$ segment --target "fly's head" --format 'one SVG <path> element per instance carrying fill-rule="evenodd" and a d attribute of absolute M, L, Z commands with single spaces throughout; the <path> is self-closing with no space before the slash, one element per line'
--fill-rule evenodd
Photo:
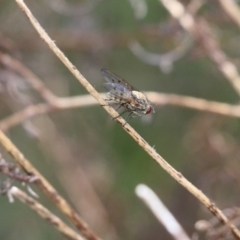
<path fill-rule="evenodd" d="M 152 113 L 151 112 L 155 113 L 154 108 L 151 104 L 147 98 L 142 92 L 136 91 L 132 91 L 132 95 L 135 101 L 134 100 L 135 104 L 134 103 L 135 107 L 135 111 L 140 112 L 145 115 L 148 114 Z"/>

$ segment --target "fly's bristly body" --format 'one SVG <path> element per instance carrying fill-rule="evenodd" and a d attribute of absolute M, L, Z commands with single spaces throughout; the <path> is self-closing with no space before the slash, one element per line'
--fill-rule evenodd
<path fill-rule="evenodd" d="M 130 113 L 128 117 L 138 117 L 154 112 L 154 109 L 152 105 L 147 98 L 142 92 L 138 91 L 131 86 L 131 85 L 121 78 L 115 74 L 106 69 L 101 69 L 101 73 L 107 82 L 102 85 L 106 88 L 108 92 L 105 100 L 110 104 L 113 105 L 117 105 L 119 110 L 120 107 L 122 107 L 125 109 L 123 113 L 121 115 L 126 112 Z"/>

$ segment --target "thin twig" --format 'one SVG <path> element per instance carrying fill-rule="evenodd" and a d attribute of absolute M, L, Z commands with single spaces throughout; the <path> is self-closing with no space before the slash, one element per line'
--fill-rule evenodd
<path fill-rule="evenodd" d="M 194 18 L 185 8 L 179 1 L 175 0 L 159 0 L 175 19 L 177 19 L 182 27 L 199 43 L 203 46 L 207 55 L 217 66 L 219 70 L 227 79 L 233 87 L 240 96 L 240 76 L 238 71 L 235 65 L 230 61 L 226 55 L 220 48 L 218 42 L 214 38 L 211 33 L 210 29 L 207 23 L 202 19 L 197 22 Z"/>
<path fill-rule="evenodd" d="M 166 74 L 170 73 L 172 71 L 174 63 L 179 60 L 183 58 L 192 46 L 192 38 L 190 38 L 187 33 L 186 36 L 184 36 L 182 41 L 181 41 L 177 47 L 165 53 L 161 54 L 152 53 L 143 48 L 141 44 L 137 41 L 135 40 L 130 42 L 129 44 L 129 48 L 135 56 L 141 60 L 142 61 L 150 65 L 158 66 L 162 72 Z"/>
<path fill-rule="evenodd" d="M 51 103 L 53 106 L 55 103 L 55 101 L 57 97 L 48 89 L 38 77 L 27 68 L 19 61 L 10 56 L 11 55 L 4 54 L 0 52 L 0 62 L 6 67 L 21 74 L 24 78 L 33 88 L 34 89 L 39 92 L 39 93 L 42 97 L 44 99 L 49 103 Z"/>
<path fill-rule="evenodd" d="M 38 32 L 43 40 L 47 43 L 50 48 L 59 58 L 69 70 L 95 99 L 99 102 L 99 104 L 104 106 L 104 108 L 119 124 L 123 126 L 124 130 L 130 134 L 135 140 L 154 160 L 161 165 L 163 169 L 167 171 L 170 175 L 190 192 L 210 210 L 222 223 L 227 224 L 230 222 L 225 215 L 211 202 L 209 198 L 205 195 L 185 178 L 183 176 L 180 172 L 178 172 L 170 165 L 141 137 L 129 124 L 125 124 L 125 120 L 120 117 L 116 118 L 118 115 L 116 111 L 112 108 L 110 106 L 106 106 L 106 103 L 100 95 L 84 77 L 80 73 L 76 68 L 60 50 L 53 41 L 47 34 L 34 17 L 28 8 L 22 0 L 16 0 L 19 6 L 24 12 L 27 16 L 34 27 Z M 233 224 L 229 224 L 229 226 L 235 236 L 237 236 L 240 240 L 240 233 Z"/>
<path fill-rule="evenodd" d="M 187 10 L 190 14 L 195 15 L 196 15 L 196 13 L 201 9 L 206 2 L 206 0 L 191 0 L 186 7 Z"/>
<path fill-rule="evenodd" d="M 162 105 L 169 105 L 182 107 L 189 108 L 202 111 L 223 115 L 231 117 L 235 117 L 239 118 L 240 116 L 240 105 L 236 105 L 218 102 L 194 97 L 177 95 L 178 94 L 168 94 L 152 92 L 147 93 L 147 94 L 150 100 L 154 103 L 161 106 Z"/>
<path fill-rule="evenodd" d="M 6 175 L 13 180 L 16 180 L 21 182 L 22 183 L 32 183 L 38 180 L 36 176 L 25 175 L 27 174 L 25 172 L 24 174 L 20 172 L 20 167 L 16 164 L 9 162 L 7 162 L 2 156 L 0 152 L 0 172 L 1 172 Z"/>
<path fill-rule="evenodd" d="M 109 214 L 106 208 L 103 204 L 98 194 L 92 184 L 93 184 L 89 178 L 88 171 L 86 172 L 79 163 L 83 160 L 80 155 L 76 162 L 75 149 L 73 142 L 67 137 L 64 134 L 61 130 L 56 128 L 56 126 L 49 117 L 45 117 L 45 119 L 38 125 L 41 129 L 40 141 L 38 145 L 42 151 L 55 160 L 57 171 L 56 173 L 58 180 L 64 188 L 67 195 L 73 204 L 75 209 L 80 212 L 82 217 L 93 226 L 95 231 L 104 238 L 114 240 L 119 240 L 115 228 L 109 218 Z M 53 148 L 51 147 L 53 142 L 57 142 Z"/>
<path fill-rule="evenodd" d="M 219 69 L 225 76 L 229 81 L 235 89 L 240 96 L 240 77 L 238 71 L 236 67 L 227 57 L 224 52 L 220 49 L 216 40 L 211 36 L 209 26 L 203 21 L 198 21 L 198 25 L 192 16 L 179 1 L 175 0 L 159 0 L 175 19 L 177 19 L 182 27 L 194 37 L 198 42 L 202 43 L 203 47 L 205 48 L 206 52 L 211 60 L 216 63 Z M 232 232 L 236 239 L 240 239 L 240 233 L 234 224 L 230 223 L 227 217 L 218 209 L 219 212 L 216 216 L 221 222 L 230 228 Z M 212 211 L 210 205 L 208 210 Z"/>
<path fill-rule="evenodd" d="M 38 172 L 30 162 L 29 160 L 25 158 L 23 154 L 20 151 L 2 131 L 0 131 L 0 143 L 6 150 L 23 169 L 29 174 L 37 177 L 38 180 L 35 182 L 43 191 L 55 204 L 70 220 L 85 237 L 90 240 L 97 240 L 101 239 L 99 238 L 90 230 L 88 226 L 75 211 L 71 207 L 63 197 L 59 195 L 59 194 L 47 180 Z"/>
<path fill-rule="evenodd" d="M 190 240 L 190 238 L 187 234 L 183 228 L 173 215 L 167 208 L 153 190 L 148 187 L 148 186 L 144 184 L 140 184 L 135 188 L 135 192 L 138 197 L 143 201 L 153 214 L 162 224 L 172 237 L 173 239 L 178 240 Z"/>
<path fill-rule="evenodd" d="M 31 207 L 34 211 L 44 219 L 48 221 L 51 224 L 60 232 L 68 238 L 74 240 L 84 240 L 78 233 L 73 230 L 68 226 L 59 218 L 52 213 L 46 208 L 37 201 L 18 188 L 14 186 L 7 192 L 9 196 L 18 198 L 20 201 L 26 204 Z"/>
<path fill-rule="evenodd" d="M 11 115 L 0 121 L 0 129 L 3 131 L 7 131 L 11 128 L 25 121 L 37 116 L 51 112 L 56 111 L 67 109 L 76 108 L 82 107 L 93 106 L 98 104 L 96 100 L 90 95 L 81 95 L 83 96 L 78 96 L 62 98 L 58 98 L 55 102 L 55 107 L 47 103 L 40 103 L 35 105 L 31 105 Z M 201 111 L 204 111 L 212 113 L 231 117 L 235 117 L 240 118 L 240 105 L 234 105 L 212 101 L 207 100 L 193 97 L 177 95 L 178 94 L 168 94 L 153 92 L 145 92 L 151 102 L 157 105 L 162 106 L 170 105 L 175 106 L 184 107 Z M 103 97 L 107 94 L 103 93 L 101 95 Z"/>
<path fill-rule="evenodd" d="M 0 124 L 0 129 L 4 131 L 6 131 L 10 128 L 25 121 L 26 120 L 31 118 L 35 116 L 50 112 L 51 111 L 54 109 L 51 105 L 43 103 L 42 103 L 35 105 L 31 105 L 20 111 L 15 113 L 1 121 Z"/>
<path fill-rule="evenodd" d="M 219 0 L 219 1 L 221 5 L 224 10 L 238 26 L 239 28 L 240 26 L 240 8 L 238 4 L 237 5 L 236 1 L 232 0 Z"/>

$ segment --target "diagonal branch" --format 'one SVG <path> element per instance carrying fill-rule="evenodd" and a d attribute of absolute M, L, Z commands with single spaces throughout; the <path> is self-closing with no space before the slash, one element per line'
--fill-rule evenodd
<path fill-rule="evenodd" d="M 124 118 L 119 117 L 115 119 L 124 129 L 153 159 L 177 181 L 196 197 L 200 201 L 223 223 L 228 225 L 231 230 L 236 238 L 240 239 L 240 234 L 238 230 L 234 225 L 230 223 L 227 217 L 217 208 L 215 204 L 211 202 L 209 198 L 205 195 L 191 183 L 179 172 L 178 172 L 169 164 L 139 135 L 129 124 L 125 124 Z M 47 43 L 50 48 L 59 58 L 69 70 L 95 99 L 100 103 L 98 104 L 104 105 L 104 109 L 113 117 L 119 116 L 115 110 L 109 106 L 105 106 L 106 104 L 102 97 L 100 95 L 84 77 L 80 73 L 76 68 L 56 45 L 53 40 L 49 37 L 45 31 L 40 25 L 27 7 L 22 0 L 16 0 L 19 6 L 24 12 L 27 16 L 34 27 L 38 32 L 43 40 Z"/>
<path fill-rule="evenodd" d="M 238 26 L 239 28 L 240 26 L 240 8 L 236 1 L 235 0 L 231 0 L 225 1 L 227 0 L 219 0 L 220 3 L 222 7 L 225 11 Z"/>
<path fill-rule="evenodd" d="M 30 162 L 20 151 L 2 131 L 0 131 L 0 143 L 5 149 L 23 169 L 29 174 L 35 176 L 39 180 L 36 180 L 36 183 L 42 190 L 59 208 L 81 232 L 87 239 L 92 240 L 100 240 L 89 228 L 88 226 L 66 201 L 53 187 L 34 167 Z"/>
<path fill-rule="evenodd" d="M 175 19 L 177 19 L 182 27 L 199 43 L 203 46 L 207 55 L 217 66 L 219 70 L 226 78 L 238 94 L 240 96 L 240 76 L 238 71 L 236 67 L 227 56 L 220 48 L 218 42 L 214 38 L 211 33 L 210 29 L 207 23 L 203 19 L 196 21 L 193 16 L 189 13 L 179 1 L 175 0 L 159 0 Z"/>
<path fill-rule="evenodd" d="M 59 218 L 52 213 L 46 208 L 37 201 L 18 188 L 14 186 L 8 191 L 8 194 L 11 198 L 14 197 L 18 198 L 20 201 L 28 205 L 39 215 L 44 219 L 54 226 L 58 231 L 64 235 L 69 239 L 76 240 L 84 240 L 78 233 L 73 230 L 68 226 Z"/>
<path fill-rule="evenodd" d="M 9 55 L 5 54 L 4 54 L 0 52 L 0 62 L 6 67 L 21 74 L 24 78 L 33 88 L 34 89 L 39 92 L 43 99 L 45 99 L 47 102 L 52 104 L 53 105 L 54 105 L 57 98 L 42 82 L 38 77 L 27 68 L 20 62 Z"/>

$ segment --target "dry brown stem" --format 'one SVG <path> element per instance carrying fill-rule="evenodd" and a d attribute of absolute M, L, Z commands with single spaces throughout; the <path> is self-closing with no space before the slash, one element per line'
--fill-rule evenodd
<path fill-rule="evenodd" d="M 47 180 L 36 170 L 30 162 L 19 150 L 11 141 L 1 130 L 0 133 L 0 143 L 4 148 L 13 158 L 27 173 L 31 175 L 36 176 L 37 179 L 36 183 L 42 190 L 55 204 L 70 220 L 85 237 L 90 240 L 97 240 L 101 239 L 96 236 L 96 235 L 92 233 L 88 226 L 81 218 L 71 207 L 66 201 L 64 198 L 59 195 L 59 194 Z"/>
<path fill-rule="evenodd" d="M 237 1 L 231 0 L 219 0 L 219 1 L 221 5 L 224 10 L 238 26 L 239 28 L 240 26 L 240 9 L 237 3 L 235 2 Z"/>
<path fill-rule="evenodd" d="M 219 70 L 226 78 L 240 96 L 240 76 L 238 71 L 236 67 L 229 59 L 226 55 L 221 49 L 216 39 L 212 36 L 210 28 L 206 22 L 202 19 L 197 21 L 194 18 L 184 7 L 179 1 L 175 0 L 159 0 L 175 19 L 177 19 L 182 27 L 199 43 L 203 46 L 208 57 L 215 63 Z"/>
<path fill-rule="evenodd" d="M 159 164 L 177 181 L 196 197 L 200 201 L 224 224 L 229 224 L 229 226 L 236 238 L 240 239 L 240 234 L 234 225 L 230 223 L 226 216 L 212 203 L 206 195 L 205 195 L 185 178 L 184 178 L 182 174 L 178 172 L 161 157 L 136 131 L 128 124 L 125 125 L 124 119 L 120 117 L 116 118 L 116 120 L 119 124 L 123 126 L 124 130 L 129 133 L 140 146 Z M 102 105 L 107 105 L 103 99 L 100 95 L 80 73 L 76 68 L 65 56 L 56 45 L 54 42 L 47 34 L 34 17 L 28 8 L 22 0 L 16 0 L 19 6 L 24 12 L 27 16 L 34 27 L 38 32 L 43 40 L 47 43 L 50 48 L 59 58 L 78 80 L 95 99 Z M 113 117 L 118 117 L 118 113 L 108 106 L 104 106 L 105 110 Z"/>
<path fill-rule="evenodd" d="M 37 180 L 38 179 L 34 176 L 30 176 L 25 174 L 20 173 L 19 170 L 20 170 L 18 165 L 8 162 L 3 158 L 1 154 L 0 155 L 0 172 L 4 174 L 10 178 L 14 180 L 20 181 L 22 183 L 31 183 Z"/>
<path fill-rule="evenodd" d="M 59 181 L 64 188 L 67 195 L 73 204 L 75 209 L 80 212 L 82 217 L 93 226 L 94 230 L 105 239 L 118 240 L 119 238 L 113 224 L 109 218 L 109 212 L 103 204 L 98 194 L 88 173 L 81 163 L 84 162 L 84 157 L 77 154 L 78 161 L 76 161 L 76 151 L 75 144 L 54 124 L 50 118 L 44 116 L 44 121 L 38 122 L 38 126 L 41 130 L 40 140 L 38 145 L 43 152 L 55 160 L 54 168 L 56 169 L 56 175 Z M 52 149 L 52 143 L 57 142 L 54 146 Z"/>
<path fill-rule="evenodd" d="M 240 95 L 240 77 L 236 67 L 227 57 L 223 51 L 220 48 L 217 41 L 212 37 L 210 29 L 205 21 L 203 20 L 196 22 L 194 18 L 185 8 L 179 1 L 175 0 L 159 0 L 175 19 L 177 19 L 182 27 L 193 37 L 196 41 L 201 43 L 209 57 L 218 67 L 218 68 L 224 75 L 232 85 L 238 94 Z M 229 227 L 236 239 L 240 239 L 240 231 L 236 228 L 234 224 L 230 223 L 227 217 L 217 208 L 218 213 L 212 209 L 216 206 L 209 204 L 208 208 L 220 221 L 222 223 Z"/>
<path fill-rule="evenodd" d="M 79 96 L 64 98 L 57 98 L 55 101 L 55 105 L 53 106 L 47 103 L 42 103 L 34 105 L 31 105 L 11 115 L 0 121 L 0 130 L 7 131 L 11 128 L 31 118 L 50 112 L 74 108 L 92 106 L 96 105 L 97 101 L 90 95 L 83 95 Z M 151 102 L 157 105 L 163 106 L 168 105 L 183 107 L 222 115 L 231 117 L 235 117 L 240 118 L 240 105 L 234 105 L 212 101 L 207 100 L 193 97 L 186 96 L 182 96 L 175 94 L 168 94 L 153 92 L 145 92 Z M 103 98 L 106 94 L 104 93 L 100 94 Z"/>
<path fill-rule="evenodd" d="M 26 67 L 19 61 L 10 56 L 11 55 L 4 54 L 0 52 L 0 62 L 6 67 L 16 72 L 20 73 L 29 84 L 41 95 L 44 100 L 53 105 L 55 104 L 55 101 L 57 97 L 47 88 L 39 78 Z"/>
<path fill-rule="evenodd" d="M 59 218 L 52 213 L 37 201 L 18 188 L 13 186 L 8 192 L 9 196 L 18 198 L 20 201 L 26 204 L 35 211 L 35 212 L 52 225 L 60 232 L 64 235 L 69 239 L 76 240 L 84 240 L 82 237 L 68 226 Z"/>

